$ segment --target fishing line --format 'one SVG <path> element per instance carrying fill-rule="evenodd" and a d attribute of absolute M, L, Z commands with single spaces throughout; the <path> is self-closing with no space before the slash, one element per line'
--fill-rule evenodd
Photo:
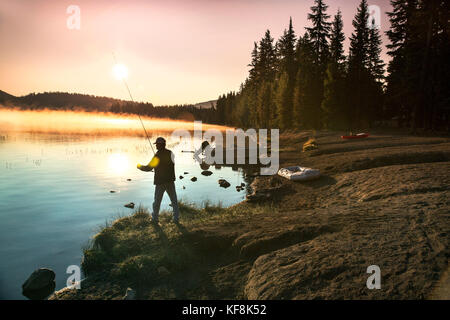
<path fill-rule="evenodd" d="M 139 113 L 138 112 L 138 116 L 145 133 L 148 141 L 151 147 L 153 153 L 155 156 L 155 152 L 154 149 L 147 132 L 143 122 L 141 118 Z M 126 87 L 132 102 L 135 103 L 128 85 L 125 79 L 125 77 L 121 77 L 121 79 Z M 112 52 L 113 58 L 116 66 L 117 65 L 118 65 L 114 52 Z"/>

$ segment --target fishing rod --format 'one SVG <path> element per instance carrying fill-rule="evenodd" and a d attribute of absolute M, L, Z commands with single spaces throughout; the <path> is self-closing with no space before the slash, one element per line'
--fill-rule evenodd
<path fill-rule="evenodd" d="M 147 132 L 143 122 L 141 118 L 139 113 L 138 112 L 138 116 L 145 133 L 148 141 L 151 147 L 153 153 L 155 156 L 155 152 L 154 149 Z M 126 87 L 132 102 L 135 103 L 128 85 L 125 79 L 125 77 L 120 77 Z M 112 53 L 115 64 L 116 65 L 118 65 L 116 57 L 113 51 Z"/>

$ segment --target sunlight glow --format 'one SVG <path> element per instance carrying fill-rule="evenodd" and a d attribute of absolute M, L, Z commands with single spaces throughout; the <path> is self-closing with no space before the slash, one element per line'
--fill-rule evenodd
<path fill-rule="evenodd" d="M 129 164 L 128 158 L 124 155 L 122 154 L 117 153 L 110 155 L 108 158 L 108 165 L 111 172 L 117 174 L 122 174 L 128 170 Z"/>
<path fill-rule="evenodd" d="M 118 80 L 122 80 L 127 78 L 128 76 L 128 69 L 125 65 L 121 64 L 116 64 L 113 69 L 113 73 L 116 79 Z"/>

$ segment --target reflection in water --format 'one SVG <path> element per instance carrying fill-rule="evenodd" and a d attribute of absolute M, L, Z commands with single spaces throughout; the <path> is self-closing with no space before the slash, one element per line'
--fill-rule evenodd
<path fill-rule="evenodd" d="M 122 175 L 126 172 L 129 167 L 129 162 L 128 157 L 123 154 L 117 153 L 109 155 L 108 160 L 108 165 L 111 172 L 117 175 Z"/>

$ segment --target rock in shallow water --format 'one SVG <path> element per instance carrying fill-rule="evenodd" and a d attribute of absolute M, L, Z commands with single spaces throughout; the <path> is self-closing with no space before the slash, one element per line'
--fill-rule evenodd
<path fill-rule="evenodd" d="M 219 179 L 218 182 L 220 186 L 220 187 L 225 188 L 226 188 L 230 187 L 230 183 L 224 179 Z"/>
<path fill-rule="evenodd" d="M 55 273 L 51 269 L 45 268 L 41 268 L 34 271 L 22 286 L 22 294 L 26 297 L 30 299 L 35 300 L 43 299 L 50 295 L 54 291 L 55 287 Z"/>
<path fill-rule="evenodd" d="M 124 207 L 131 208 L 132 210 L 135 206 L 136 205 L 132 202 L 129 203 L 124 205 Z"/>

